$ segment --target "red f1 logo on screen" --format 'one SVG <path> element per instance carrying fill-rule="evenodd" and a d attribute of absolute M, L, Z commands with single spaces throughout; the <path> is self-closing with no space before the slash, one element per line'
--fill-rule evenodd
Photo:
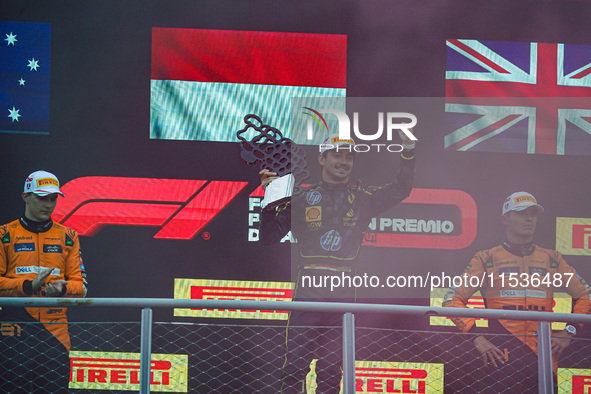
<path fill-rule="evenodd" d="M 161 226 L 161 230 L 153 238 L 188 240 L 192 238 L 246 186 L 248 182 L 137 178 L 109 177 L 81 177 L 73 180 L 62 186 L 61 190 L 68 198 L 60 199 L 51 218 L 77 231 L 82 235 L 90 236 L 98 232 L 103 225 L 128 225 Z"/>

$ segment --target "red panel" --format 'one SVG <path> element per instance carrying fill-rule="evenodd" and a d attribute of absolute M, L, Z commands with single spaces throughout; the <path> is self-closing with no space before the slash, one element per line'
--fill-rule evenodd
<path fill-rule="evenodd" d="M 238 31 L 162 28 L 152 28 L 152 79 L 165 80 L 260 84 L 338 88 L 346 88 L 346 35 Z"/>
<path fill-rule="evenodd" d="M 52 217 L 77 231 L 82 235 L 92 235 L 104 225 L 127 225 L 164 226 L 154 238 L 183 239 L 190 239 L 221 210 L 246 186 L 247 182 L 213 181 L 203 188 L 207 181 L 143 178 L 99 177 L 85 177 L 72 180 L 60 188 L 69 198 L 61 199 Z M 152 203 L 143 203 L 148 200 Z"/>
<path fill-rule="evenodd" d="M 155 236 L 156 238 L 191 239 L 208 222 L 236 196 L 248 183 L 244 182 L 218 181 L 212 181 L 194 198 L 186 204 L 184 208 L 169 221 Z"/>
<path fill-rule="evenodd" d="M 199 190 L 207 181 L 201 180 L 190 180 L 143 178 L 107 177 L 83 177 L 72 180 L 61 187 L 61 191 L 65 194 L 66 198 L 60 198 L 52 217 L 54 221 L 60 222 L 81 205 L 92 201 L 103 200 L 165 202 L 185 202 Z"/>
<path fill-rule="evenodd" d="M 408 198 L 403 203 L 446 205 L 450 205 L 457 206 L 460 210 L 462 222 L 462 233 L 456 236 L 442 235 L 410 234 L 397 234 L 375 233 L 375 242 L 367 243 L 363 243 L 371 246 L 390 247 L 419 248 L 448 249 L 460 249 L 468 246 L 475 240 L 477 232 L 477 208 L 474 199 L 466 192 L 459 190 L 437 189 L 422 189 L 414 188 Z"/>
<path fill-rule="evenodd" d="M 80 235 L 91 236 L 95 234 L 103 225 L 129 225 L 160 226 L 181 207 L 180 205 L 162 204 L 119 203 L 115 202 L 92 202 L 84 205 L 73 213 L 63 224 L 79 232 Z"/>

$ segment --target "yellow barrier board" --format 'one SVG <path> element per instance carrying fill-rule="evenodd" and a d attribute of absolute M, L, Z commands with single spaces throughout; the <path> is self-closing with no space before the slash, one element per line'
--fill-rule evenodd
<path fill-rule="evenodd" d="M 365 393 L 369 392 L 378 393 L 422 394 L 443 393 L 444 387 L 444 365 L 440 363 L 392 362 L 379 361 L 355 361 L 355 393 Z M 316 394 L 316 375 L 315 371 L 316 359 L 311 362 L 311 370 L 307 377 L 307 394 Z"/>
<path fill-rule="evenodd" d="M 69 388 L 74 389 L 139 391 L 140 353 L 103 352 L 87 351 L 70 351 L 71 369 Z M 151 364 L 150 391 L 157 392 L 186 393 L 188 388 L 188 355 L 152 354 Z"/>
<path fill-rule="evenodd" d="M 580 255 L 587 256 L 591 255 L 591 218 L 576 218 L 556 217 L 556 250 L 565 255 Z"/>
<path fill-rule="evenodd" d="M 558 394 L 586 394 L 591 393 L 591 369 L 560 368 L 558 368 L 557 374 Z"/>
<path fill-rule="evenodd" d="M 174 285 L 174 299 L 239 300 L 268 301 L 291 301 L 293 294 L 293 284 L 289 282 L 238 281 L 232 280 L 186 279 L 176 278 Z M 187 317 L 229 318 L 244 319 L 283 320 L 287 320 L 289 311 L 264 310 L 200 309 L 174 308 L 174 316 Z"/>

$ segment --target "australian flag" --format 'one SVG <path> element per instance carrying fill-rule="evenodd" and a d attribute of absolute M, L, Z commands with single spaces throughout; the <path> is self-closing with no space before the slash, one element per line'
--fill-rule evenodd
<path fill-rule="evenodd" d="M 448 150 L 502 152 L 562 155 L 591 155 L 591 46 L 585 45 L 509 42 L 450 39 L 447 43 L 446 86 L 446 109 L 448 124 L 443 146 Z"/>
<path fill-rule="evenodd" d="M 49 134 L 50 65 L 51 25 L 46 23 L 12 22 L 0 21 L 0 133 Z"/>

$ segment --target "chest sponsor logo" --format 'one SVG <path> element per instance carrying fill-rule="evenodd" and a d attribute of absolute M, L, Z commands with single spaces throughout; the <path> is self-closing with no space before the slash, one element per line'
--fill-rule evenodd
<path fill-rule="evenodd" d="M 354 202 L 355 198 L 355 194 L 351 193 L 349 193 L 348 196 L 348 201 L 351 205 Z"/>
<path fill-rule="evenodd" d="M 140 353 L 133 353 L 78 351 L 70 351 L 71 368 L 69 388 L 74 389 L 139 391 Z M 160 392 L 186 393 L 188 389 L 188 355 L 152 354 L 150 378 L 150 392 Z"/>
<path fill-rule="evenodd" d="M 306 200 L 308 204 L 313 205 L 317 204 L 322 200 L 322 196 L 320 192 L 316 191 L 311 191 L 313 192 L 308 192 L 306 196 Z"/>
<path fill-rule="evenodd" d="M 517 264 L 517 260 L 504 260 L 496 262 L 497 265 L 515 265 Z"/>
<path fill-rule="evenodd" d="M 500 291 L 500 297 L 505 298 L 546 298 L 546 292 L 541 290 L 537 290 L 527 289 L 523 290 L 519 289 L 505 289 Z"/>
<path fill-rule="evenodd" d="M 33 240 L 33 236 L 18 236 L 14 239 L 17 241 Z"/>
<path fill-rule="evenodd" d="M 23 266 L 19 267 L 15 267 L 15 274 L 29 274 L 31 273 L 38 274 L 47 269 L 47 267 L 33 266 Z M 53 276 L 59 276 L 61 271 L 59 268 L 54 268 L 51 273 L 50 275 Z"/>
<path fill-rule="evenodd" d="M 14 249 L 15 253 L 24 252 L 31 252 L 36 250 L 35 247 L 35 243 L 15 243 L 14 245 Z"/>
<path fill-rule="evenodd" d="M 509 298 L 521 298 L 525 297 L 525 290 L 501 290 L 500 293 L 500 297 Z"/>
<path fill-rule="evenodd" d="M 357 225 L 357 218 L 355 217 L 353 218 L 343 218 L 343 225 L 346 227 L 352 227 Z"/>
<path fill-rule="evenodd" d="M 518 267 L 502 267 L 498 269 L 499 275 L 508 275 L 513 273 L 514 274 L 520 274 L 520 268 Z"/>
<path fill-rule="evenodd" d="M 312 222 L 321 221 L 322 219 L 322 206 L 313 206 L 311 207 L 306 207 L 305 213 L 306 221 L 307 222 Z"/>
<path fill-rule="evenodd" d="M 52 245 L 44 244 L 43 247 L 43 252 L 46 253 L 61 253 L 63 252 L 62 247 L 61 245 Z"/>
<path fill-rule="evenodd" d="M 529 267 L 529 274 L 530 276 L 536 274 L 543 277 L 544 276 L 548 273 L 548 270 L 544 268 L 540 267 Z"/>
<path fill-rule="evenodd" d="M 7 231 L 7 226 L 6 224 L 0 226 L 0 238 L 2 239 L 2 243 L 9 243 L 10 241 L 10 235 Z"/>
<path fill-rule="evenodd" d="M 340 234 L 335 230 L 331 230 L 322 235 L 320 240 L 320 244 L 323 249 L 327 251 L 337 251 L 341 249 L 342 243 L 342 238 Z"/>

